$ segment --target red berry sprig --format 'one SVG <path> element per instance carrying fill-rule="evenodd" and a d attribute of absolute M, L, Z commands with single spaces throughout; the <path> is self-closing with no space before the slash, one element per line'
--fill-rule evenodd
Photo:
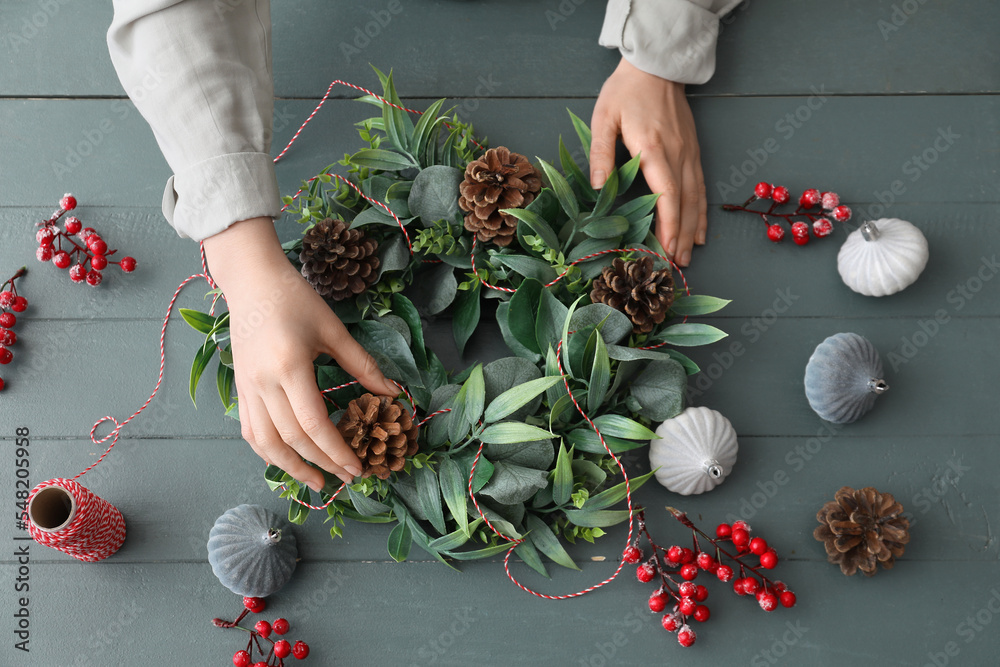
<path fill-rule="evenodd" d="M 26 267 L 21 267 L 12 277 L 0 284 L 0 365 L 9 364 L 13 359 L 13 353 L 9 348 L 16 343 L 18 338 L 13 328 L 17 320 L 15 313 L 20 313 L 27 309 L 28 303 L 27 299 L 17 293 L 15 281 L 28 273 Z M 0 378 L 0 391 L 4 390 L 5 384 L 4 379 Z"/>
<path fill-rule="evenodd" d="M 39 228 L 36 233 L 37 248 L 35 257 L 42 262 L 50 261 L 59 269 L 69 269 L 69 277 L 73 283 L 85 283 L 95 287 L 101 284 L 103 277 L 102 271 L 110 264 L 117 264 L 124 273 L 132 273 L 136 268 L 136 260 L 128 255 L 118 260 L 110 259 L 118 249 L 109 249 L 105 240 L 92 228 L 84 227 L 80 219 L 75 216 L 67 217 L 61 229 L 56 223 L 66 213 L 76 208 L 77 200 L 70 194 L 65 194 L 60 201 L 59 207 L 49 218 L 37 224 Z"/>
<path fill-rule="evenodd" d="M 807 244 L 811 234 L 818 238 L 829 236 L 834 229 L 830 218 L 838 222 L 845 222 L 851 218 L 851 208 L 840 204 L 839 196 L 833 192 L 821 192 L 816 189 L 806 189 L 798 199 L 798 206 L 793 213 L 775 213 L 776 208 L 790 201 L 791 197 L 789 190 L 783 186 L 774 186 L 765 182 L 759 182 L 755 187 L 753 195 L 741 205 L 727 204 L 722 207 L 725 211 L 743 211 L 760 216 L 766 226 L 767 238 L 773 242 L 781 242 L 785 236 L 785 228 L 771 218 L 783 218 L 789 225 L 793 240 L 798 246 Z M 748 208 L 753 202 L 765 199 L 772 200 L 767 211 Z M 808 221 L 795 220 L 796 217 L 804 218 Z M 818 211 L 812 211 L 818 206 Z"/>
<path fill-rule="evenodd" d="M 676 632 L 680 646 L 691 647 L 698 637 L 689 624 L 691 619 L 700 623 L 708 621 L 711 615 L 709 607 L 703 604 L 709 595 L 707 587 L 693 583 L 702 571 L 712 574 L 722 582 L 733 581 L 734 592 L 740 595 L 754 595 L 763 611 L 773 611 L 780 604 L 785 607 L 792 607 L 796 601 L 795 595 L 780 581 L 773 581 L 761 573 L 761 569 L 773 569 L 779 562 L 775 551 L 762 537 L 750 537 L 750 527 L 743 521 L 718 525 L 715 539 L 698 529 L 682 512 L 668 506 L 672 516 L 692 530 L 693 549 L 675 545 L 665 548 L 655 543 L 647 529 L 643 508 L 637 508 L 636 519 L 639 536 L 644 537 L 651 550 L 650 556 L 643 562 L 644 554 L 638 543 L 639 537 L 622 552 L 625 563 L 638 564 L 636 575 L 640 582 L 649 583 L 658 578 L 658 588 L 649 596 L 648 605 L 652 613 L 663 613 L 670 602 L 674 602 L 672 610 L 662 615 L 661 626 L 669 632 Z M 752 555 L 759 557 L 759 565 L 755 567 L 743 559 Z M 719 546 L 730 541 L 736 548 L 735 554 Z M 712 546 L 703 550 L 699 536 Z M 739 567 L 739 577 L 735 579 L 734 565 Z M 683 581 L 677 581 L 673 575 L 679 576 Z M 732 565 L 722 562 L 725 557 Z"/>
<path fill-rule="evenodd" d="M 212 624 L 221 628 L 235 628 L 250 634 L 246 648 L 237 651 L 232 658 L 233 667 L 285 667 L 284 659 L 291 655 L 297 659 L 305 659 L 310 653 L 309 645 L 302 641 L 296 641 L 293 645 L 285 639 L 270 640 L 270 634 L 285 635 L 291 627 L 286 619 L 279 618 L 271 622 L 264 620 L 257 621 L 252 630 L 238 625 L 249 613 L 257 614 L 263 612 L 266 607 L 265 599 L 258 597 L 243 597 L 244 610 L 233 622 L 217 618 L 212 620 Z M 266 653 L 261 641 L 271 644 Z M 259 654 L 260 659 L 255 662 L 254 657 L 255 652 Z"/>

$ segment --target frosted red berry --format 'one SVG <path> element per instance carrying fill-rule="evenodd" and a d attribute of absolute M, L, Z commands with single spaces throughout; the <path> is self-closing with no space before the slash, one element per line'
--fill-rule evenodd
<path fill-rule="evenodd" d="M 778 561 L 778 557 L 774 551 L 768 551 L 760 556 L 760 563 L 763 568 L 768 569 L 773 569 L 777 565 Z"/>
<path fill-rule="evenodd" d="M 719 566 L 716 560 L 707 552 L 701 552 L 697 555 L 696 562 L 697 566 L 703 570 L 710 571 L 714 571 L 714 567 Z"/>
<path fill-rule="evenodd" d="M 698 568 L 695 564 L 691 563 L 685 563 L 680 569 L 680 576 L 687 581 L 691 581 L 698 577 Z"/>
<path fill-rule="evenodd" d="M 780 593 L 780 604 L 786 608 L 790 608 L 794 606 L 796 602 L 796 595 L 792 592 L 787 590 Z"/>
<path fill-rule="evenodd" d="M 14 297 L 13 302 L 10 307 L 14 312 L 24 312 L 28 305 L 27 299 L 21 296 Z"/>
<path fill-rule="evenodd" d="M 767 228 L 767 235 L 769 240 L 776 243 L 781 241 L 785 235 L 785 229 L 778 224 L 769 224 Z"/>
<path fill-rule="evenodd" d="M 803 209 L 809 209 L 813 207 L 821 201 L 821 196 L 819 191 L 815 189 L 806 189 L 800 197 L 799 204 Z"/>
<path fill-rule="evenodd" d="M 85 242 L 89 239 L 90 235 L 91 236 L 97 233 L 93 228 L 85 227 L 80 230 L 78 234 L 79 234 L 79 238 Z"/>
<path fill-rule="evenodd" d="M 269 637 L 272 631 L 271 625 L 268 621 L 264 620 L 260 620 L 255 623 L 254 630 L 264 638 Z"/>
<path fill-rule="evenodd" d="M 765 182 L 759 182 L 755 187 L 754 192 L 757 197 L 762 199 L 771 197 L 772 191 L 772 186 Z"/>
<path fill-rule="evenodd" d="M 623 559 L 626 563 L 633 564 L 637 563 L 642 558 L 643 554 L 639 548 L 635 546 L 628 546 L 623 553 Z M 125 270 L 124 263 L 123 264 L 122 269 Z"/>
<path fill-rule="evenodd" d="M 733 544 L 738 547 L 746 546 L 749 542 L 749 533 L 745 530 L 741 528 L 734 528 L 731 537 Z"/>
<path fill-rule="evenodd" d="M 675 632 L 681 625 L 679 616 L 673 613 L 669 613 L 662 616 L 661 624 L 664 629 L 669 632 Z"/>
<path fill-rule="evenodd" d="M 675 545 L 668 548 L 666 555 L 668 560 L 673 563 L 681 563 L 682 551 L 681 547 Z"/>
<path fill-rule="evenodd" d="M 71 259 L 68 253 L 61 250 L 54 253 L 52 257 L 52 261 L 55 266 L 61 269 L 65 269 L 69 267 L 71 263 Z"/>
<path fill-rule="evenodd" d="M 234 667 L 250 667 L 251 663 L 251 658 L 249 653 L 243 649 L 235 653 L 232 660 Z"/>
<path fill-rule="evenodd" d="M 736 578 L 733 582 L 733 591 L 738 595 L 743 596 L 747 594 L 745 587 L 745 580 L 742 578 Z"/>
<path fill-rule="evenodd" d="M 709 592 L 706 586 L 701 585 L 697 585 L 694 597 L 696 601 L 701 602 L 705 601 L 709 595 Z"/>
<path fill-rule="evenodd" d="M 755 579 L 751 577 L 744 577 L 742 587 L 746 595 L 755 595 L 760 589 L 760 583 Z"/>
<path fill-rule="evenodd" d="M 833 209 L 832 216 L 836 221 L 840 222 L 844 222 L 850 219 L 852 213 L 850 208 L 844 205 L 840 205 Z"/>
<path fill-rule="evenodd" d="M 272 628 L 274 632 L 280 635 L 284 635 L 288 632 L 290 628 L 289 624 L 287 620 L 283 618 L 277 618 L 272 624 Z"/>
<path fill-rule="evenodd" d="M 74 235 L 80 232 L 82 228 L 82 221 L 78 218 L 74 216 L 71 216 L 66 219 L 64 226 L 65 232 L 70 235 Z"/>
<path fill-rule="evenodd" d="M 10 291 L 4 291 L 0 293 L 0 307 L 11 307 L 14 301 L 15 295 Z"/>
<path fill-rule="evenodd" d="M 96 255 L 102 255 L 106 253 L 108 249 L 106 242 L 95 234 L 88 238 L 87 245 L 90 251 Z"/>
<path fill-rule="evenodd" d="M 768 550 L 768 545 L 765 539 L 759 537 L 755 537 L 749 542 L 750 551 L 756 555 L 760 555 L 764 553 Z"/>
<path fill-rule="evenodd" d="M 789 201 L 790 197 L 790 192 L 785 186 L 778 186 L 773 189 L 771 195 L 772 200 L 777 204 L 783 204 Z"/>
<path fill-rule="evenodd" d="M 768 612 L 772 611 L 777 607 L 778 601 L 776 596 L 770 592 L 765 592 L 758 596 L 757 599 L 759 605 L 763 610 Z"/>
<path fill-rule="evenodd" d="M 813 234 L 819 238 L 825 237 L 832 233 L 833 229 L 833 226 L 830 220 L 826 218 L 821 218 L 814 221 L 812 226 Z"/>
<path fill-rule="evenodd" d="M 292 655 L 297 659 L 305 659 L 309 654 L 309 646 L 305 642 L 301 641 L 296 641 L 292 649 Z"/>
<path fill-rule="evenodd" d="M 288 641 L 282 639 L 275 642 L 273 649 L 275 656 L 282 659 L 289 656 L 292 650 Z"/>
<path fill-rule="evenodd" d="M 651 581 L 655 574 L 655 567 L 649 563 L 645 563 L 638 566 L 636 572 L 637 579 L 643 583 L 647 583 Z"/>
<path fill-rule="evenodd" d="M 692 615 L 695 620 L 700 622 L 704 622 L 708 620 L 710 616 L 710 612 L 709 608 L 705 605 L 698 605 L 695 609 Z"/>
<path fill-rule="evenodd" d="M 36 249 L 36 260 L 43 262 L 50 261 L 53 256 L 53 250 L 52 246 L 41 246 Z"/>
<path fill-rule="evenodd" d="M 686 625 L 679 630 L 677 635 L 679 644 L 684 647 L 690 647 L 696 642 L 696 633 Z"/>
<path fill-rule="evenodd" d="M 715 573 L 718 579 L 723 582 L 727 582 L 731 580 L 734 574 L 733 568 L 728 565 L 720 564 Z"/>
<path fill-rule="evenodd" d="M 716 534 L 717 538 L 727 538 L 731 536 L 732 531 L 732 527 L 727 523 L 720 523 L 716 529 Z"/>
<path fill-rule="evenodd" d="M 677 606 L 679 613 L 686 615 L 691 615 L 697 606 L 696 601 L 690 597 L 682 597 Z"/>
<path fill-rule="evenodd" d="M 12 345 L 16 343 L 17 339 L 16 333 L 10 329 L 2 328 L 0 331 L 0 344 L 7 345 Z"/>
<path fill-rule="evenodd" d="M 0 365 L 4 365 L 8 364 L 12 361 L 13 357 L 13 353 L 3 345 L 0 345 Z"/>
<path fill-rule="evenodd" d="M 651 612 L 658 613 L 663 611 L 666 607 L 668 601 L 668 597 L 666 593 L 662 591 L 656 591 L 649 596 L 648 605 Z"/>
<path fill-rule="evenodd" d="M 40 229 L 36 232 L 36 241 L 42 246 L 52 246 L 55 235 L 50 227 L 47 226 Z"/>
<path fill-rule="evenodd" d="M 837 207 L 840 203 L 839 196 L 833 192 L 822 192 L 821 197 L 822 208 L 825 210 L 831 210 Z"/>
<path fill-rule="evenodd" d="M 88 285 L 95 287 L 101 284 L 103 277 L 102 273 L 96 270 L 90 270 L 87 274 L 85 279 Z"/>
<path fill-rule="evenodd" d="M 261 613 L 266 607 L 266 602 L 263 598 L 246 596 L 243 600 L 244 607 L 252 613 Z"/>
<path fill-rule="evenodd" d="M 133 257 L 127 256 L 121 259 L 119 263 L 121 268 L 123 272 L 128 273 L 133 272 L 136 268 L 136 261 Z"/>
<path fill-rule="evenodd" d="M 108 263 L 106 256 L 102 254 L 95 254 L 90 261 L 92 268 L 96 270 L 101 270 L 107 267 Z"/>
<path fill-rule="evenodd" d="M 67 193 L 60 200 L 60 207 L 65 211 L 69 211 L 75 209 L 77 205 L 77 201 L 75 197 L 71 194 Z"/>
<path fill-rule="evenodd" d="M 16 316 L 12 313 L 3 312 L 5 313 L 0 313 L 0 326 L 8 328 L 13 327 L 16 323 Z"/>
<path fill-rule="evenodd" d="M 740 529 L 745 531 L 750 532 L 751 529 L 748 523 L 742 520 L 738 520 L 732 523 L 732 530 Z"/>
<path fill-rule="evenodd" d="M 85 280 L 88 272 L 87 268 L 81 264 L 77 264 L 69 268 L 69 276 L 72 282 L 79 283 Z"/>
<path fill-rule="evenodd" d="M 787 588 L 786 584 L 780 581 L 776 581 L 772 583 L 772 588 L 778 593 L 785 591 Z"/>
<path fill-rule="evenodd" d="M 694 597 L 696 593 L 697 589 L 697 585 L 689 581 L 685 581 L 680 583 L 678 587 L 678 593 L 683 597 Z"/>
<path fill-rule="evenodd" d="M 691 549 L 687 548 L 681 548 L 680 561 L 682 564 L 693 563 L 695 559 L 695 554 Z"/>

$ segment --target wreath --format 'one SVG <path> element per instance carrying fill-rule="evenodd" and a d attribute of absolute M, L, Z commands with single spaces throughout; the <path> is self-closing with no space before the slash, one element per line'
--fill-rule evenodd
<path fill-rule="evenodd" d="M 367 146 L 323 170 L 283 203 L 304 226 L 303 236 L 284 244 L 285 252 L 377 362 L 383 373 L 404 388 L 405 399 L 396 400 L 368 395 L 330 357 L 315 361 L 316 381 L 327 401 L 329 414 L 363 462 L 365 474 L 346 486 L 330 474 L 316 506 L 312 491 L 272 464 L 264 471 L 267 483 L 289 501 L 289 520 L 301 525 L 313 510 L 326 512 L 332 538 L 342 536 L 346 519 L 370 523 L 395 523 L 388 537 L 388 552 L 398 562 L 406 559 L 414 543 L 443 563 L 489 557 L 512 549 L 531 568 L 546 575 L 542 556 L 563 567 L 577 568 L 562 542 L 592 541 L 631 515 L 621 503 L 653 473 L 626 480 L 617 455 L 648 445 L 657 424 L 682 412 L 688 375 L 699 372 L 696 363 L 674 348 L 707 344 L 727 335 L 711 325 L 687 322 L 688 317 L 718 311 L 728 300 L 690 294 L 685 285 L 674 285 L 674 269 L 650 229 L 657 194 L 623 198 L 639 171 L 639 155 L 613 171 L 597 191 L 559 138 L 561 171 L 539 158 L 537 165 L 504 147 L 488 149 L 440 99 L 421 113 L 403 107 L 389 75 L 377 71 L 384 93 L 359 98 L 382 109 L 380 115 L 358 123 L 359 134 Z M 451 373 L 425 341 L 422 319 L 450 311 L 455 343 L 460 353 L 479 326 L 487 304 L 512 355 Z M 203 373 L 218 353 L 217 387 L 226 414 L 237 418 L 227 314 L 181 309 L 183 318 L 206 337 L 194 358 L 189 382 L 192 401 Z M 570 119 L 584 151 L 589 154 L 591 135 L 586 124 L 570 112 Z M 346 177 L 331 173 L 338 164 L 347 169 Z"/>

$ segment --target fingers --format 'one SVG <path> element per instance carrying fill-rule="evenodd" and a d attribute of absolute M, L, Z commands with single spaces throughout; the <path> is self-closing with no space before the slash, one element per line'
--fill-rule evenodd
<path fill-rule="evenodd" d="M 695 175 L 699 194 L 698 211 L 698 223 L 695 238 L 695 243 L 699 245 L 705 244 L 707 235 L 707 196 L 703 170 L 699 154 L 694 165 Z"/>
<path fill-rule="evenodd" d="M 591 184 L 595 189 L 603 187 L 608 175 L 615 167 L 615 149 L 619 131 L 619 121 L 605 106 L 600 98 L 591 117 L 592 133 L 590 155 L 590 174 Z"/>
<path fill-rule="evenodd" d="M 660 194 L 657 204 L 656 236 L 668 254 L 673 257 L 677 250 L 678 237 L 681 229 L 681 190 L 680 179 L 667 161 L 662 148 L 658 150 L 649 150 L 642 153 L 642 168 L 644 176 L 651 191 Z"/>
<path fill-rule="evenodd" d="M 681 227 L 677 239 L 675 262 L 680 266 L 685 267 L 689 265 L 691 258 L 691 252 L 699 230 L 699 219 L 702 213 L 701 202 L 704 197 L 704 191 L 700 186 L 692 163 L 686 163 L 683 168 L 683 177 L 681 189 L 681 209 L 680 213 Z"/>
<path fill-rule="evenodd" d="M 390 396 L 397 396 L 400 392 L 399 388 L 383 375 L 377 364 L 371 356 L 361 345 L 357 343 L 338 319 L 334 316 L 324 328 L 324 333 L 326 350 L 338 363 L 344 370 L 356 379 L 369 390 L 375 393 Z"/>
<path fill-rule="evenodd" d="M 297 480 L 316 490 L 322 489 L 325 481 L 321 472 L 306 463 L 300 454 L 286 444 L 278 433 L 273 422 L 275 415 L 271 414 L 260 397 L 256 395 L 250 395 L 240 399 L 246 402 L 246 411 L 250 419 L 249 424 L 243 424 L 243 436 L 260 455 L 279 467 Z M 286 422 L 282 427 L 286 437 L 290 437 L 292 429 Z"/>

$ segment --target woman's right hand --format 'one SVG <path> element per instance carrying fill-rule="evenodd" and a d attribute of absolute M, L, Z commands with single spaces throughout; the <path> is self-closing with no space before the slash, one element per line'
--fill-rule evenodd
<path fill-rule="evenodd" d="M 373 393 L 395 396 L 400 390 L 382 374 L 372 357 L 351 337 L 345 326 L 284 255 L 270 218 L 258 218 L 239 222 L 203 242 L 211 273 L 225 294 L 230 312 L 230 330 L 242 436 L 265 462 L 279 466 L 296 479 L 317 491 L 325 485 L 322 473 L 302 460 L 309 461 L 349 483 L 361 472 L 361 463 L 329 418 L 323 398 L 316 383 L 313 362 L 320 354 L 327 353 L 347 372 Z"/>

